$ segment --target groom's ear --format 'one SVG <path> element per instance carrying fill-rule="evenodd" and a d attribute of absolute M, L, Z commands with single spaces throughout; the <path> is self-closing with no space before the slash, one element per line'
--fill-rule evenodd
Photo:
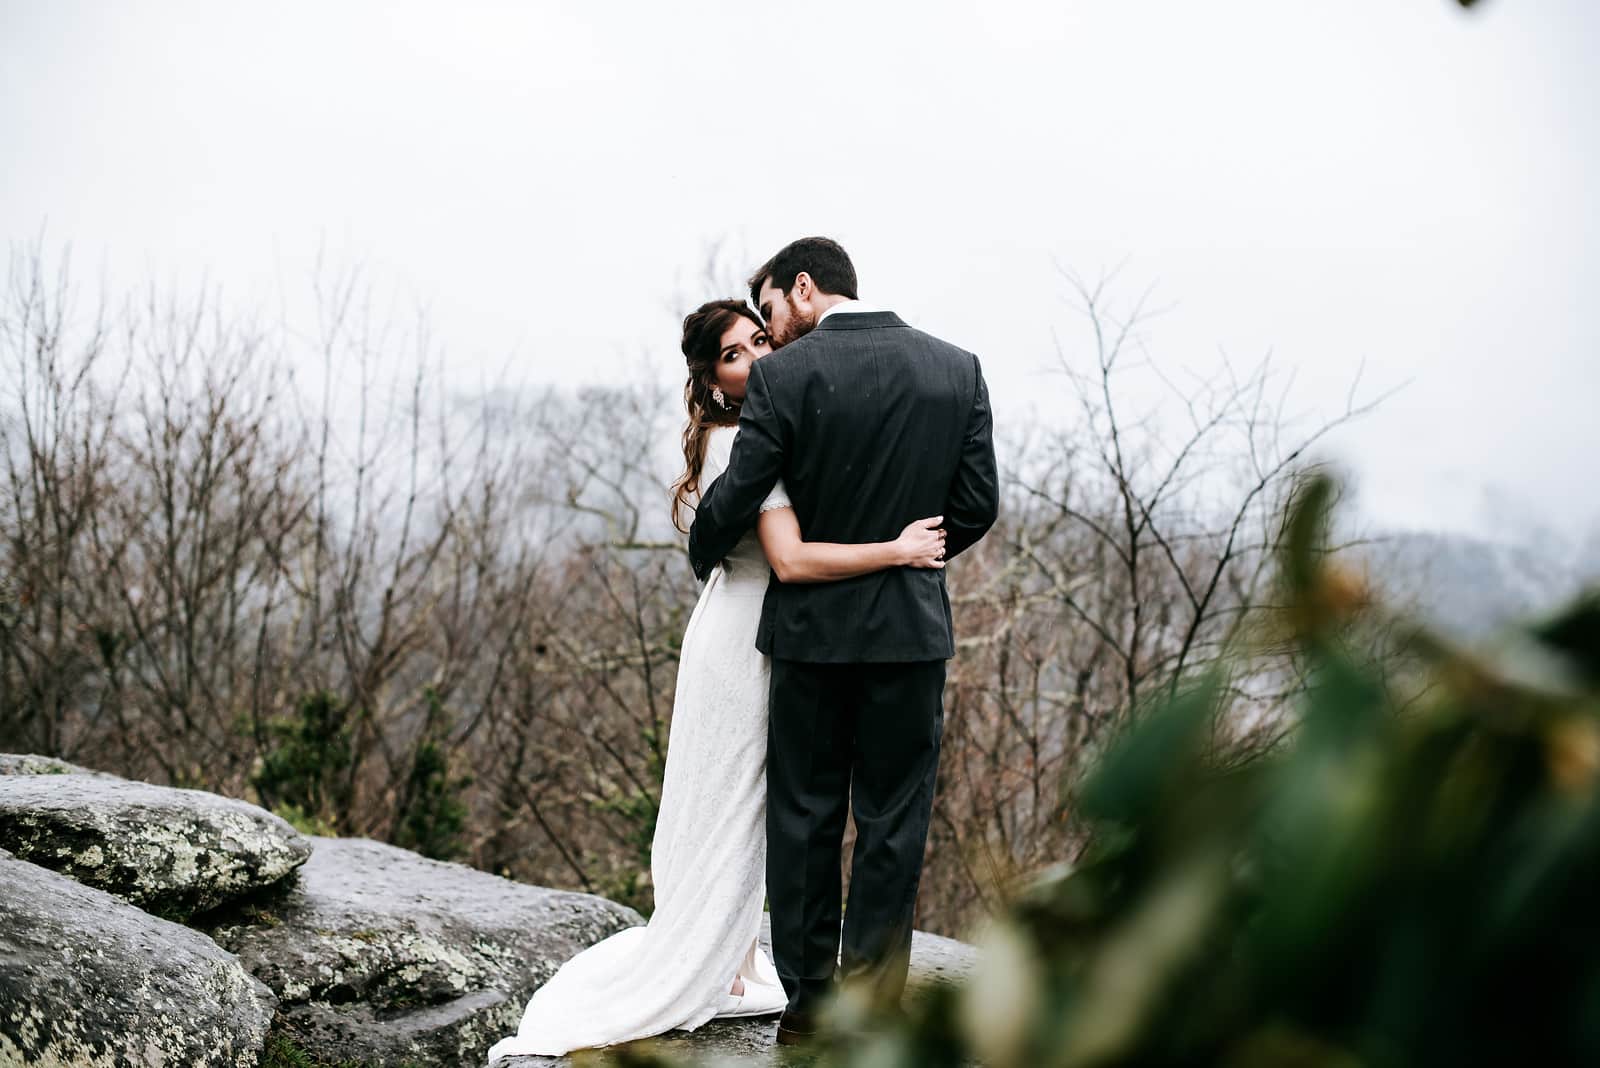
<path fill-rule="evenodd" d="M 794 284 L 788 296 L 795 301 L 808 300 L 816 293 L 815 282 L 807 272 L 802 271 L 797 273 Z"/>

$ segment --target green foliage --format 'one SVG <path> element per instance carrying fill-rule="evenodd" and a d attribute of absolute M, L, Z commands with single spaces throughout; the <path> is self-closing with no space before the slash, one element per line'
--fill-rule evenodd
<path fill-rule="evenodd" d="M 270 1034 L 263 1053 L 262 1068 L 366 1068 L 356 1062 L 347 1060 L 327 1061 L 306 1050 L 290 1038 L 280 1032 Z"/>
<path fill-rule="evenodd" d="M 958 1064 L 964 1050 L 991 1065 L 1271 1064 L 1346 1065 L 1593 1063 L 1600 1054 L 1600 936 L 1589 901 L 1600 867 L 1600 634 L 1595 598 L 1509 642 L 1499 658 L 1474 657 L 1420 634 L 1412 644 L 1431 676 L 1424 700 L 1411 711 L 1396 707 L 1381 672 L 1347 652 L 1353 585 L 1319 552 L 1330 486 L 1318 481 L 1301 495 L 1282 572 L 1291 599 L 1285 618 L 1311 672 L 1292 746 L 1244 768 L 1226 768 L 1207 749 L 1210 721 L 1225 711 L 1219 679 L 1208 680 L 1148 717 L 1109 753 L 1083 794 L 1098 846 L 1077 870 L 1035 887 L 997 927 L 978 982 L 956 1013 L 966 1022 L 939 1063 Z"/>
<path fill-rule="evenodd" d="M 369 1064 L 347 1059 L 327 1060 L 306 1049 L 282 1032 L 274 1032 L 269 1035 L 263 1054 L 260 1068 L 421 1068 L 421 1063 L 409 1060 L 398 1063 L 378 1064 Z"/>
<path fill-rule="evenodd" d="M 460 856 L 464 850 L 462 838 L 468 811 L 460 796 L 472 781 L 470 777 L 451 778 L 447 751 L 444 747 L 452 719 L 437 692 L 430 687 L 425 692 L 426 726 L 414 749 L 412 764 L 401 799 L 393 837 L 394 843 L 435 859 L 450 860 Z"/>
<path fill-rule="evenodd" d="M 314 814 L 307 813 L 297 805 L 286 803 L 280 803 L 273 806 L 271 811 L 303 834 L 318 836 L 334 836 L 339 833 L 333 823 Z"/>
<path fill-rule="evenodd" d="M 343 814 L 348 810 L 348 788 L 345 776 L 352 761 L 348 706 L 332 694 L 321 690 L 302 699 L 294 715 L 277 718 L 267 726 L 272 742 L 252 780 L 265 805 L 302 829 L 316 828 L 315 833 L 330 833 L 341 826 Z"/>

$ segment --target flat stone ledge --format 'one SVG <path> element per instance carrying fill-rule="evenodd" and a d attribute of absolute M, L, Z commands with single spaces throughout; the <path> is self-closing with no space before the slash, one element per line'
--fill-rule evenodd
<path fill-rule="evenodd" d="M 397 847 L 365 839 L 316 837 L 310 859 L 295 878 L 278 888 L 204 918 L 209 932 L 223 946 L 238 953 L 246 968 L 279 995 L 278 1028 L 292 1042 L 331 1063 L 481 1065 L 492 1042 L 515 1030 L 528 997 L 566 960 L 609 934 L 644 922 L 635 911 L 599 897 L 518 883 L 459 864 L 434 861 Z"/>
<path fill-rule="evenodd" d="M 119 776 L 70 763 L 57 758 L 30 754 L 0 753 L 0 776 L 43 775 L 58 775 L 65 774 L 82 775 L 103 779 L 119 779 Z"/>
<path fill-rule="evenodd" d="M 310 842 L 281 818 L 246 802 L 203 791 L 171 788 L 110 777 L 50 772 L 0 776 L 0 845 L 22 858 L 121 897 L 157 915 L 180 921 L 283 879 L 310 856 Z"/>
<path fill-rule="evenodd" d="M 236 958 L 196 931 L 153 916 L 117 897 L 0 851 L 0 1065 L 111 1066 L 145 1065 L 252 1068 L 258 1064 L 277 1005 L 271 992 L 246 972 Z"/>

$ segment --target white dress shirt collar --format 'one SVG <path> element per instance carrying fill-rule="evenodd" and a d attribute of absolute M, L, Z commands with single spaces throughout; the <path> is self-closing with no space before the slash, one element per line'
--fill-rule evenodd
<path fill-rule="evenodd" d="M 859 300 L 845 300 L 831 306 L 820 314 L 817 321 L 819 323 L 829 315 L 837 312 L 848 314 L 876 312 L 880 310 Z"/>

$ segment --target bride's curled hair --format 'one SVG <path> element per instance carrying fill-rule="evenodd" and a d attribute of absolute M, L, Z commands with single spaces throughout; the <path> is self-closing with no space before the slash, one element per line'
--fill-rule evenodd
<path fill-rule="evenodd" d="M 727 396 L 725 405 L 717 403 L 712 394 L 723 334 L 735 319 L 742 316 L 764 330 L 761 320 L 745 303 L 734 300 L 717 300 L 703 304 L 684 319 L 681 348 L 686 361 L 688 374 L 684 391 L 687 419 L 681 439 L 686 468 L 673 485 L 673 521 L 678 530 L 686 533 L 688 520 L 701 489 L 700 479 L 703 468 L 705 439 L 713 427 L 738 424 L 739 401 Z"/>

